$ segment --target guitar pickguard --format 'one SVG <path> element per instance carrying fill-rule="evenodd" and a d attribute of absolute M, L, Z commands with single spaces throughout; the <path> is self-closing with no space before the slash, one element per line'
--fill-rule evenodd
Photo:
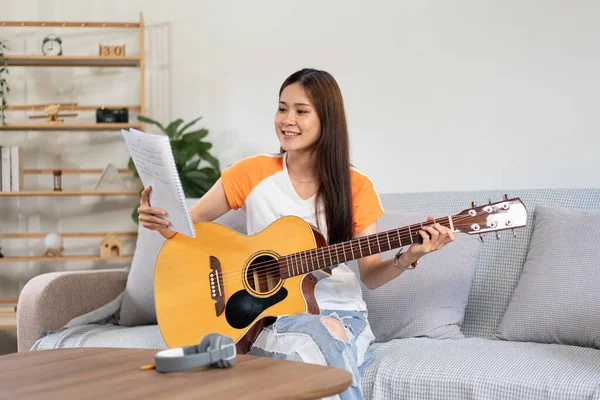
<path fill-rule="evenodd" d="M 252 295 L 245 290 L 241 290 L 233 294 L 226 304 L 225 313 L 226 319 L 230 326 L 237 329 L 242 329 L 248 327 L 263 311 L 285 299 L 288 294 L 287 289 L 283 286 L 278 292 L 271 296 L 266 298 L 259 298 Z"/>

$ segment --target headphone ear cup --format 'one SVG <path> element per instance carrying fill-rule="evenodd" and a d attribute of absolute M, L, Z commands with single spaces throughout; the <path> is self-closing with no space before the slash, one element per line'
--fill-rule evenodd
<path fill-rule="evenodd" d="M 202 353 L 206 352 L 215 348 L 215 342 L 218 338 L 220 335 L 216 333 L 212 333 L 205 336 L 198 345 L 198 353 Z"/>
<path fill-rule="evenodd" d="M 219 368 L 230 368 L 235 363 L 236 357 L 236 347 L 234 342 L 232 338 L 224 336 L 221 336 L 219 346 L 222 348 L 228 346 L 233 346 L 233 351 L 234 356 L 230 359 L 222 359 L 213 364 Z"/>

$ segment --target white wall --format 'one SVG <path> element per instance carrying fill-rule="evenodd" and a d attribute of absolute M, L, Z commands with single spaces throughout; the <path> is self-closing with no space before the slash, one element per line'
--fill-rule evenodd
<path fill-rule="evenodd" d="M 22 0 L 9 4 L 2 19 L 135 20 L 141 10 L 149 27 L 166 22 L 171 31 L 164 44 L 171 47 L 171 117 L 191 118 L 202 115 L 216 146 L 215 152 L 226 165 L 248 154 L 277 150 L 272 124 L 279 85 L 291 72 L 306 66 L 328 70 L 337 78 L 345 97 L 351 134 L 353 162 L 371 176 L 381 192 L 513 188 L 597 186 L 599 166 L 596 107 L 600 84 L 597 74 L 600 66 L 600 28 L 596 22 L 600 16 L 600 3 L 590 0 L 567 3 L 559 0 L 503 1 L 321 1 L 284 2 L 278 1 L 136 1 Z"/>
<path fill-rule="evenodd" d="M 247 155 L 278 150 L 272 122 L 276 108 L 278 87 L 289 74 L 305 66 L 328 70 L 337 78 L 345 98 L 351 136 L 353 163 L 372 177 L 380 192 L 599 186 L 598 104 L 600 59 L 600 2 L 590 0 L 567 2 L 561 0 L 449 1 L 263 1 L 53 0 L 0 0 L 1 20 L 135 21 L 143 11 L 148 30 L 148 115 L 167 119 L 204 117 L 201 124 L 210 130 L 216 153 L 224 167 Z M 95 103 L 101 98 L 135 103 L 139 83 L 131 71 L 103 71 L 55 72 L 27 70 L 19 73 L 15 67 L 13 92 L 9 101 L 46 101 L 75 94 L 81 104 Z M 130 200 L 113 200 L 108 204 L 99 200 L 74 198 L 63 201 L 31 199 L 31 213 L 17 218 L 8 207 L 25 207 L 24 200 L 2 201 L 2 224 L 11 230 L 102 229 L 108 224 L 116 230 L 133 228 L 129 220 Z M 94 168 L 102 167 L 110 159 L 122 167 L 128 158 L 119 135 L 64 134 L 52 139 L 49 133 L 23 135 L 29 154 L 42 155 L 42 161 L 28 160 L 29 167 L 48 167 L 48 163 Z M 83 39 L 65 34 L 66 45 L 84 52 Z M 28 50 L 37 54 L 42 36 L 27 36 Z M 61 217 L 41 216 L 33 210 L 56 207 Z M 96 52 L 95 30 L 88 55 Z M 123 82 L 119 86 L 103 84 L 113 78 Z M 110 36 L 116 42 L 135 39 Z M 3 143 L 12 140 L 0 133 Z M 128 51 L 136 51 L 135 40 Z M 0 27 L 0 36 L 9 31 Z M 84 244 L 80 252 L 90 252 Z"/>

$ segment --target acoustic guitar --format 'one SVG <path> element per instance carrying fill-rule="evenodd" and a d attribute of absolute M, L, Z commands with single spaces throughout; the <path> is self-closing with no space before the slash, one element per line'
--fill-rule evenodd
<path fill-rule="evenodd" d="M 329 246 L 318 230 L 298 217 L 291 216 L 280 218 L 258 234 L 247 236 L 214 222 L 195 222 L 196 238 L 178 234 L 167 240 L 160 250 L 155 267 L 155 302 L 158 324 L 164 341 L 170 348 L 196 344 L 207 334 L 216 332 L 233 338 L 240 352 L 246 352 L 262 328 L 279 316 L 307 312 L 318 314 L 319 309 L 314 296 L 316 279 L 310 272 L 332 268 L 341 263 L 416 243 L 421 243 L 422 239 L 418 232 L 422 227 L 436 222 L 458 233 L 479 234 L 517 228 L 526 226 L 527 210 L 519 198 L 507 199 L 506 194 L 503 201 L 466 209 L 459 214 L 362 237 Z"/>

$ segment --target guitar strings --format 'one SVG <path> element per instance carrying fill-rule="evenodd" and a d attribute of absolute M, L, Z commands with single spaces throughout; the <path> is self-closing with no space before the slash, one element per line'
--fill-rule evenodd
<path fill-rule="evenodd" d="M 307 250 L 301 255 L 297 253 L 297 259 L 291 258 L 287 256 L 258 263 L 252 266 L 258 277 L 265 277 L 270 273 L 281 271 L 281 269 L 292 271 L 290 277 L 300 275 L 318 270 L 326 267 L 312 269 L 307 265 L 303 265 L 309 263 L 318 265 L 320 260 L 333 266 L 347 261 L 342 260 L 340 256 L 326 253 L 320 254 L 309 252 L 320 249 L 313 249 Z M 361 246 L 352 246 L 353 253 L 361 252 L 368 253 L 373 249 L 380 247 L 371 239 L 369 242 L 361 243 Z M 233 275 L 237 280 L 243 269 L 238 269 L 225 274 L 221 273 L 219 275 L 224 283 L 228 281 Z M 392 249 L 402 246 L 395 246 L 397 242 L 399 244 L 410 237 L 407 235 L 402 235 L 401 240 L 390 238 L 390 242 Z M 350 250 L 350 246 L 344 246 L 343 249 Z M 330 262 L 334 258 L 340 262 Z M 372 254 L 364 254 L 367 256 Z"/>
<path fill-rule="evenodd" d="M 318 261 L 319 254 L 309 254 L 324 249 L 322 248 L 315 248 L 284 256 L 280 258 L 261 262 L 253 265 L 254 268 L 259 270 L 258 274 L 266 275 L 267 273 L 276 271 L 281 269 L 281 267 L 286 268 L 280 263 L 285 260 L 286 263 L 292 262 L 296 262 L 296 265 L 290 264 L 294 272 L 293 276 L 315 271 L 314 270 L 308 271 L 308 265 L 306 272 L 294 273 L 304 269 L 302 262 L 314 262 L 314 256 L 316 256 Z M 339 250 L 343 250 L 345 254 L 350 249 L 370 251 L 371 248 L 376 248 L 380 246 L 380 244 L 376 244 L 374 240 L 383 238 L 384 244 L 387 240 L 387 232 L 391 232 L 395 230 L 390 230 L 392 231 L 381 232 L 372 236 L 367 236 L 371 239 L 355 245 L 345 244 L 341 247 L 335 248 L 336 244 L 331 246 L 335 247 L 334 252 L 339 254 Z M 399 244 L 404 240 L 411 237 L 409 233 L 405 232 L 400 235 L 394 235 L 390 240 L 390 242 L 396 242 L 395 238 L 400 238 Z M 238 269 L 240 270 L 229 271 L 225 274 L 221 273 L 220 277 L 225 278 L 233 275 L 237 278 L 239 274 L 243 269 Z M 463 217 L 456 217 L 453 221 L 460 222 L 464 219 L 471 219 L 470 215 Z M 431 225 L 436 222 L 430 221 L 422 225 L 424 226 Z M 420 228 L 421 224 L 416 224 L 415 227 Z M 340 260 L 340 256 L 336 256 L 336 260 Z M 404 247 L 402 246 L 394 246 L 391 248 Z M 297 259 L 290 258 L 290 256 L 295 256 Z M 358 243 L 357 238 L 352 240 Z M 324 252 L 320 255 L 327 256 Z M 338 264 L 332 262 L 332 266 Z M 399 229 L 405 229 L 408 227 L 398 228 Z M 359 239 L 368 238 L 366 236 Z M 323 260 L 326 264 L 327 260 Z M 290 269 L 288 264 L 288 270 Z"/>
<path fill-rule="evenodd" d="M 257 263 L 252 266 L 257 272 L 257 275 L 265 277 L 270 273 L 286 269 L 294 271 L 292 276 L 300 275 L 315 271 L 315 269 L 311 270 L 309 266 L 304 267 L 303 264 L 309 262 L 314 265 L 315 257 L 318 266 L 319 256 L 327 257 L 327 254 L 320 248 L 315 248 L 284 256 L 278 259 L 274 259 Z M 388 238 L 388 232 L 394 232 L 395 230 L 382 232 L 369 236 L 361 237 L 360 243 L 357 238 L 345 243 L 340 247 L 333 246 L 336 260 L 340 261 L 339 250 L 342 250 L 344 254 L 349 250 L 354 252 L 364 250 L 370 252 L 371 249 L 380 247 L 381 241 L 386 245 Z M 394 234 L 389 240 L 393 244 L 392 248 L 402 247 L 404 246 L 396 246 L 396 241 L 399 244 L 412 237 L 409 232 L 403 232 L 399 235 Z M 226 279 L 232 276 L 238 279 L 240 273 L 244 270 L 242 269 L 230 271 L 224 274 L 219 272 L 219 276 L 224 283 Z M 428 221 L 421 224 L 415 224 L 410 226 L 410 228 L 415 227 L 415 232 L 411 228 L 410 232 L 414 234 L 423 227 L 432 225 L 438 221 Z M 470 216 L 455 216 L 453 220 L 456 226 L 464 221 L 473 218 Z M 406 229 L 409 227 L 397 228 L 397 230 Z M 322 254 L 315 253 L 321 249 Z M 356 243 L 351 245 L 351 241 L 356 241 Z M 305 269 L 308 270 L 305 272 L 298 272 Z M 370 238 L 364 242 L 363 238 Z M 330 262 L 333 256 L 330 254 Z M 332 266 L 338 264 L 332 262 Z M 327 263 L 326 259 L 322 260 Z"/>
<path fill-rule="evenodd" d="M 355 251 L 366 250 L 376 246 L 375 242 L 378 238 L 387 241 L 387 236 L 386 232 L 380 232 L 380 233 L 351 240 L 354 244 L 350 245 L 349 242 L 345 242 L 341 247 L 335 247 L 341 244 L 333 245 L 330 246 L 334 248 L 334 252 L 339 252 L 339 250 L 344 250 L 344 252 L 351 249 Z M 278 259 L 274 259 L 257 263 L 253 265 L 254 268 L 268 266 L 272 266 L 275 264 L 279 265 L 279 261 L 287 258 L 290 261 L 296 261 L 290 258 L 290 257 L 295 255 L 298 259 L 298 262 L 305 260 L 308 255 L 307 253 L 312 252 L 321 251 L 325 254 L 323 250 L 325 248 L 313 248 L 283 256 Z M 408 232 L 404 232 L 398 235 L 394 232 L 394 236 L 390 238 L 390 242 L 399 236 L 401 242 L 411 237 Z M 232 272 L 228 275 L 235 275 L 237 276 L 241 269 Z M 418 230 L 411 230 L 414 235 Z M 398 230 L 405 229 L 408 227 L 398 228 Z M 416 227 L 420 228 L 420 224 L 417 224 Z M 432 222 L 426 225 L 431 225 L 434 223 Z M 381 238 L 385 236 L 385 240 Z M 300 255 L 304 253 L 304 257 Z M 396 230 L 391 230 L 391 232 Z M 363 240 L 368 238 L 368 240 Z"/>

